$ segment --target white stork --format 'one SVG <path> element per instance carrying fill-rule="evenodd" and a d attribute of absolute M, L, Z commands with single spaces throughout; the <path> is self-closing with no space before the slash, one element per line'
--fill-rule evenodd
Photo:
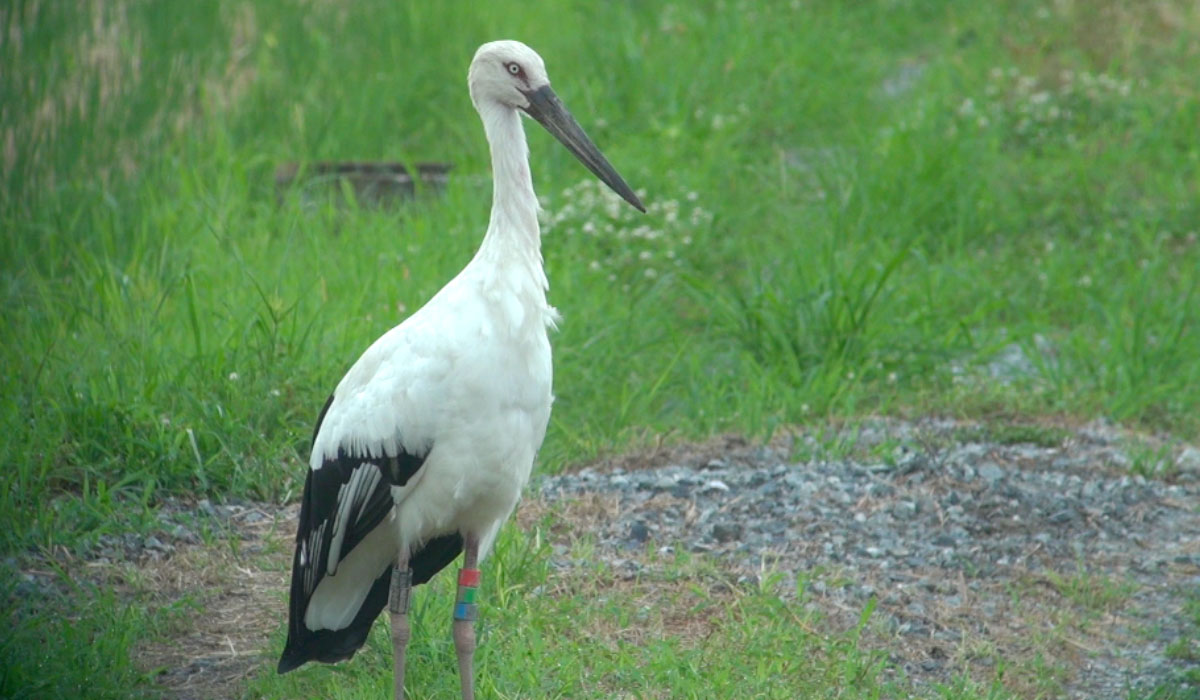
<path fill-rule="evenodd" d="M 646 211 L 637 196 L 598 150 L 551 89 L 542 58 L 519 41 L 495 41 L 479 47 L 468 72 L 469 93 L 483 123 L 491 151 L 494 185 L 490 222 L 480 248 L 470 263 L 423 307 L 374 342 L 350 368 L 324 406 L 317 421 L 296 540 L 290 596 L 288 639 L 277 669 L 283 674 L 309 661 L 333 662 L 350 658 L 363 644 L 373 622 L 390 598 L 396 697 L 402 699 L 406 643 L 410 637 L 407 615 L 411 586 L 425 582 L 464 552 L 452 627 L 464 699 L 473 699 L 475 592 L 480 577 L 477 567 L 520 498 L 547 427 L 552 401 L 552 364 L 547 329 L 554 326 L 558 313 L 547 303 L 537 210 L 521 113 L 535 118 L 593 173 L 638 210 Z"/>

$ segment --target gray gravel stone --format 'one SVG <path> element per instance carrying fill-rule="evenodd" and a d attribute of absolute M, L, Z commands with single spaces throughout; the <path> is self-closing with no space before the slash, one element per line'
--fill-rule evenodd
<path fill-rule="evenodd" d="M 737 523 L 718 523 L 712 527 L 711 535 L 717 542 L 724 543 L 739 541 L 744 531 L 742 525 Z"/>
<path fill-rule="evenodd" d="M 1176 464 L 1177 468 L 1184 471 L 1193 473 L 1200 472 L 1200 448 L 1192 446 L 1186 446 L 1180 453 L 1176 460 Z"/>

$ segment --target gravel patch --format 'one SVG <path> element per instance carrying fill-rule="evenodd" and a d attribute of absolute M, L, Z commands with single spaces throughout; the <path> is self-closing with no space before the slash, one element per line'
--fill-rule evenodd
<path fill-rule="evenodd" d="M 1167 657 L 1166 648 L 1173 640 L 1196 635 L 1180 612 L 1184 591 L 1200 592 L 1200 487 L 1195 470 L 1181 463 L 1169 482 L 1129 474 L 1131 436 L 1099 422 L 1077 430 L 1011 431 L 999 437 L 1035 439 L 1000 442 L 977 426 L 950 421 L 914 423 L 881 420 L 833 435 L 798 435 L 784 447 L 744 448 L 722 454 L 688 455 L 656 465 L 607 465 L 542 479 L 535 492 L 550 507 L 584 499 L 606 498 L 606 517 L 590 519 L 586 536 L 594 540 L 595 555 L 629 578 L 645 573 L 647 547 L 668 555 L 679 548 L 715 558 L 750 582 L 767 569 L 806 583 L 806 602 L 852 626 L 871 597 L 878 601 L 872 629 L 899 668 L 918 683 L 943 682 L 964 671 L 985 682 L 995 677 L 995 664 L 1040 655 L 1063 667 L 1058 692 L 1073 698 L 1126 698 L 1131 688 L 1147 689 L 1176 676 L 1187 664 Z M 581 565 L 561 543 L 555 565 L 566 568 Z M 1194 458 L 1195 448 L 1181 445 L 1174 450 L 1181 462 Z"/>

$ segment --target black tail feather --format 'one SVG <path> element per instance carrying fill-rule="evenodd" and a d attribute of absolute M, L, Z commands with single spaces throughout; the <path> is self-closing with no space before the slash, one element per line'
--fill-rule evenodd
<path fill-rule="evenodd" d="M 310 631 L 300 619 L 289 624 L 289 636 L 277 668 L 279 674 L 287 673 L 310 661 L 332 663 L 351 658 L 365 642 L 374 620 L 387 604 L 390 586 L 391 566 L 374 581 L 362 606 L 349 626 L 340 630 L 328 630 Z M 459 533 L 454 533 L 435 538 L 427 542 L 410 560 L 414 584 L 423 584 L 456 559 L 463 549 L 463 538 Z"/>

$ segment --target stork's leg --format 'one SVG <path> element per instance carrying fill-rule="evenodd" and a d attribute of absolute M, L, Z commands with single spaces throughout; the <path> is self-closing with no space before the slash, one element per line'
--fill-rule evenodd
<path fill-rule="evenodd" d="M 474 535 L 467 535 L 464 539 L 464 567 L 459 571 L 458 594 L 454 609 L 453 635 L 459 666 L 462 695 L 463 700 L 474 700 L 473 656 L 476 647 L 474 622 L 477 617 L 477 609 L 475 600 L 481 574 L 477 568 L 479 540 Z"/>
<path fill-rule="evenodd" d="M 402 547 L 398 553 L 397 560 L 392 573 L 389 601 L 389 609 L 391 620 L 391 631 L 394 650 L 394 695 L 396 700 L 404 700 L 405 657 L 407 644 L 411 635 L 407 615 L 409 608 L 411 591 L 412 571 L 409 565 L 409 554 L 406 547 Z"/>

